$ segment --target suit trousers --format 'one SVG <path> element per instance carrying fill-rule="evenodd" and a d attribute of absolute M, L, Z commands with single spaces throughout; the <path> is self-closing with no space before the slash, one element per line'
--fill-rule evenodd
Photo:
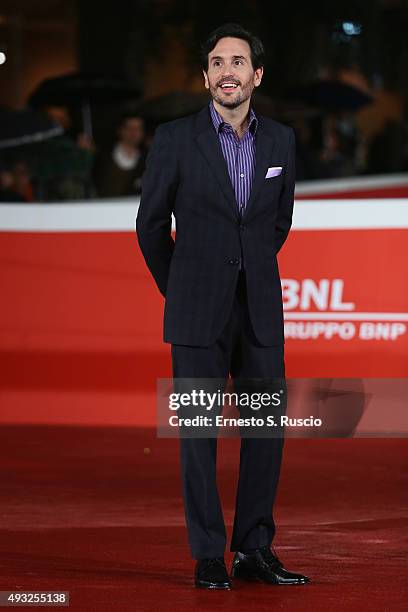
<path fill-rule="evenodd" d="M 240 270 L 234 300 L 228 321 L 218 340 L 213 345 L 202 347 L 172 344 L 173 378 L 213 378 L 227 380 L 229 376 L 233 379 L 285 377 L 284 345 L 264 346 L 257 341 L 250 320 L 247 300 L 245 272 Z M 230 550 L 244 552 L 271 544 L 275 533 L 275 525 L 273 517 L 273 508 L 279 477 L 284 440 L 282 436 L 267 438 L 241 437 L 239 473 L 232 538 Z M 193 560 L 224 556 L 226 544 L 226 530 L 216 480 L 217 436 L 205 438 L 180 438 L 180 456 L 185 516 L 190 549 Z"/>

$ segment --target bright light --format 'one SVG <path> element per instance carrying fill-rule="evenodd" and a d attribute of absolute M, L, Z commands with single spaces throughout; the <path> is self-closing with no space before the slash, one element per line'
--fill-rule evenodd
<path fill-rule="evenodd" d="M 344 33 L 349 36 L 355 36 L 360 34 L 362 29 L 361 25 L 355 22 L 346 22 L 346 21 L 342 23 L 342 28 Z"/>
<path fill-rule="evenodd" d="M 4 52 L 0 52 L 0 65 L 4 64 L 6 61 L 6 56 Z"/>

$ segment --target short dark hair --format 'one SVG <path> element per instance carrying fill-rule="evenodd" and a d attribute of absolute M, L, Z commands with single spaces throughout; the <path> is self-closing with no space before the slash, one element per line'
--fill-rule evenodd
<path fill-rule="evenodd" d="M 264 66 L 264 57 L 265 53 L 263 44 L 259 38 L 255 36 L 250 32 L 244 29 L 240 24 L 234 23 L 227 23 L 213 30 L 205 42 L 201 43 L 201 62 L 203 70 L 207 72 L 208 68 L 208 55 L 214 48 L 220 39 L 226 37 L 230 37 L 239 38 L 248 42 L 251 52 L 251 62 L 254 70 Z"/>
<path fill-rule="evenodd" d="M 142 115 L 135 111 L 124 111 L 120 116 L 117 124 L 119 128 L 123 127 L 129 120 L 137 119 L 143 122 L 144 124 L 144 118 Z"/>

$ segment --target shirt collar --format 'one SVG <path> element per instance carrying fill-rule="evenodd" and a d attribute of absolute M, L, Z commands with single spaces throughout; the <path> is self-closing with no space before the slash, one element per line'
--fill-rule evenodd
<path fill-rule="evenodd" d="M 224 125 L 228 125 L 221 116 L 216 109 L 214 105 L 212 99 L 209 104 L 212 121 L 215 129 L 217 133 L 217 135 Z M 248 128 L 254 136 L 257 129 L 258 124 L 258 120 L 252 107 L 250 107 L 249 112 L 249 123 Z"/>

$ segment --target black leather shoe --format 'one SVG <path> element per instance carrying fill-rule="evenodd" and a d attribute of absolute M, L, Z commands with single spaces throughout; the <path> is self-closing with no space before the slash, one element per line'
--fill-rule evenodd
<path fill-rule="evenodd" d="M 310 579 L 306 576 L 290 572 L 284 568 L 282 563 L 274 552 L 267 546 L 248 553 L 237 552 L 234 557 L 232 567 L 232 577 L 236 579 L 251 581 L 260 581 L 266 583 L 280 585 L 297 585 L 309 583 Z"/>
<path fill-rule="evenodd" d="M 228 575 L 223 557 L 216 557 L 218 558 L 198 560 L 195 569 L 195 586 L 199 588 L 214 589 L 231 589 L 231 582 Z"/>

